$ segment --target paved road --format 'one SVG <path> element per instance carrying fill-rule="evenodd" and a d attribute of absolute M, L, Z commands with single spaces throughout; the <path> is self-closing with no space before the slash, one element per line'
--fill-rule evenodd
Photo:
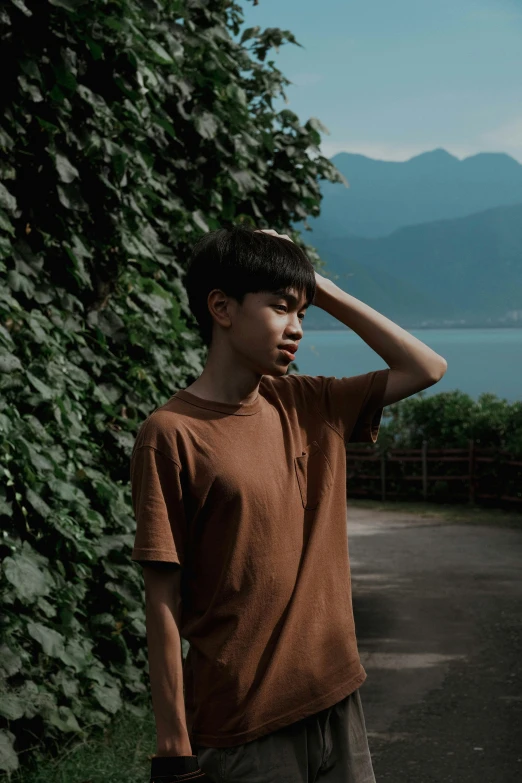
<path fill-rule="evenodd" d="M 428 519 L 375 510 L 357 509 L 348 507 L 348 532 L 356 626 L 362 662 L 369 675 L 361 691 L 377 783 L 522 783 L 522 525 L 517 529 L 449 523 L 435 517 Z"/>

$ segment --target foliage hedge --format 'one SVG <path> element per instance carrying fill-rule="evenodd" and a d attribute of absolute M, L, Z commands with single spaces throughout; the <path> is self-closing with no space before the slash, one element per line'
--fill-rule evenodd
<path fill-rule="evenodd" d="M 424 391 L 384 409 L 383 422 L 387 422 L 382 428 L 376 445 L 379 449 L 396 448 L 422 448 L 423 440 L 427 440 L 430 449 L 454 448 L 467 448 L 471 438 L 478 449 L 506 450 L 515 456 L 522 455 L 522 399 L 510 402 L 490 392 L 481 393 L 476 400 L 458 389 L 451 391 L 428 394 Z M 512 489 L 522 498 L 522 483 Z"/>
<path fill-rule="evenodd" d="M 149 709 L 146 640 L 141 570 L 130 560 L 134 527 L 128 478 L 129 458 L 136 431 L 145 417 L 178 389 L 190 384 L 202 372 L 206 351 L 190 312 L 183 284 L 184 260 L 201 233 L 244 220 L 287 233 L 291 224 L 320 214 L 320 179 L 347 184 L 325 157 L 309 158 L 326 130 L 315 117 L 302 124 L 288 108 L 275 113 L 271 101 L 289 82 L 266 56 L 270 49 L 296 40 L 290 32 L 256 27 L 241 31 L 242 8 L 229 0 L 0 0 L 0 60 L 3 108 L 0 129 L 0 447 L 3 457 L 0 467 L 0 606 L 0 770 L 6 775 L 35 761 L 42 748 L 53 754 L 67 736 L 83 736 L 104 726 L 122 709 L 139 716 Z M 314 249 L 295 236 L 316 266 L 322 264 Z"/>
<path fill-rule="evenodd" d="M 243 17 L 239 5 L 225 0 L 0 0 L 0 57 L 3 110 L 0 122 L 0 271 L 0 382 L 1 514 L 0 767 L 6 775 L 34 759 L 40 746 L 52 753 L 69 733 L 83 734 L 107 723 L 121 709 L 140 715 L 148 708 L 147 659 L 141 570 L 130 559 L 134 528 L 128 478 L 130 452 L 139 423 L 159 404 L 201 374 L 206 351 L 189 310 L 182 280 L 184 260 L 201 233 L 244 219 L 285 233 L 291 223 L 320 213 L 320 178 L 345 182 L 325 157 L 310 158 L 309 149 L 318 147 L 322 125 L 314 117 L 302 125 L 291 110 L 273 111 L 272 100 L 289 83 L 266 57 L 268 50 L 294 38 L 288 30 L 249 28 L 237 42 Z M 319 261 L 312 247 L 302 245 L 312 260 Z"/>

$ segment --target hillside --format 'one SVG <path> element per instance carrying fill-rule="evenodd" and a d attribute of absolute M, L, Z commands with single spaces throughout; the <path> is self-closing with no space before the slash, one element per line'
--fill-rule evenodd
<path fill-rule="evenodd" d="M 522 204 L 495 208 L 454 220 L 442 220 L 398 229 L 385 237 L 372 239 L 356 237 L 310 239 L 311 232 L 305 234 L 307 242 L 313 242 L 326 263 L 329 274 L 340 287 L 407 328 L 418 326 L 466 325 L 471 326 L 503 325 L 522 326 Z M 332 328 L 338 322 L 319 308 L 311 307 L 306 317 L 306 328 Z"/>
<path fill-rule="evenodd" d="M 363 155 L 342 152 L 330 159 L 349 182 L 349 188 L 341 183 L 322 182 L 321 216 L 307 219 L 313 233 L 307 233 L 310 242 L 317 242 L 324 237 L 345 237 L 351 235 L 366 237 L 383 237 L 400 227 L 462 217 L 496 207 L 522 203 L 522 164 L 505 153 L 482 153 L 460 160 L 441 148 L 421 154 L 404 162 L 374 160 Z M 299 223 L 294 225 L 301 230 L 303 224 Z"/>

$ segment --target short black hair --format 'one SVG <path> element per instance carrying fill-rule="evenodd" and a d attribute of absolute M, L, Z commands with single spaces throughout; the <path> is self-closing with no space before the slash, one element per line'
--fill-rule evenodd
<path fill-rule="evenodd" d="M 198 324 L 202 340 L 209 348 L 212 338 L 213 320 L 208 307 L 207 299 L 211 290 L 218 288 L 242 304 L 247 293 L 267 292 L 278 293 L 288 288 L 295 288 L 300 296 L 306 295 L 305 308 L 313 303 L 316 291 L 315 269 L 305 253 L 298 245 L 285 239 L 264 233 L 255 233 L 256 226 L 235 224 L 229 229 L 222 228 L 211 231 L 202 236 L 193 247 L 189 260 L 184 283 L 191 311 Z"/>

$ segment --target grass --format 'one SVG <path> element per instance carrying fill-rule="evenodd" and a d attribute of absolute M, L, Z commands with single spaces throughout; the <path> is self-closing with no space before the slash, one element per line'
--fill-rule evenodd
<path fill-rule="evenodd" d="M 60 754 L 54 759 L 42 759 L 33 770 L 20 769 L 11 776 L 10 783 L 91 783 L 148 783 L 150 772 L 150 757 L 155 751 L 156 736 L 152 705 L 145 718 L 138 718 L 127 712 L 123 712 L 115 717 L 109 726 L 97 737 L 91 736 L 80 741 L 76 736 L 65 742 Z M 372 509 L 414 515 L 425 518 L 435 517 L 449 523 L 486 525 L 522 528 L 522 512 L 465 505 L 439 504 L 423 502 L 383 502 L 376 500 L 364 500 L 348 498 L 348 507 Z"/>
<path fill-rule="evenodd" d="M 155 723 L 151 705 L 150 711 L 145 718 L 139 718 L 125 711 L 115 716 L 110 725 L 100 732 L 98 737 L 89 736 L 82 740 L 75 736 L 65 741 L 62 750 L 54 759 L 45 758 L 37 763 L 34 769 L 25 769 L 21 767 L 11 775 L 9 783 L 148 783 L 150 776 L 150 756 L 154 754 L 156 747 Z"/>

